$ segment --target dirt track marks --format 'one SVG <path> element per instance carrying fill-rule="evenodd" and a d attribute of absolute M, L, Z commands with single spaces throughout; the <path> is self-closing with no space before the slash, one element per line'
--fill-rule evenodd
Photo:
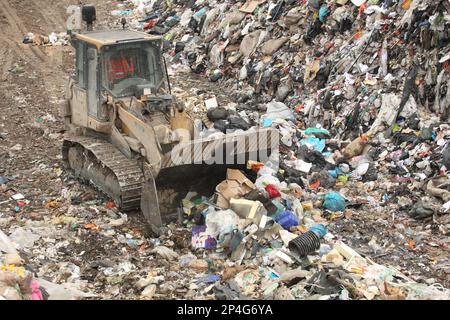
<path fill-rule="evenodd" d="M 64 32 L 65 28 L 65 22 L 63 18 L 58 13 L 56 9 L 60 1 L 38 0 L 30 0 L 29 2 L 33 7 L 43 18 L 47 26 L 51 26 L 55 32 L 59 30 Z M 43 3 L 40 2 L 45 2 L 45 6 Z"/>
<path fill-rule="evenodd" d="M 10 34 L 6 33 L 4 37 L 12 36 L 13 40 L 17 42 L 28 32 L 23 23 L 17 15 L 14 9 L 9 4 L 8 0 L 0 0 L 0 10 L 2 10 L 4 14 L 7 18 L 9 24 Z M 48 61 L 47 57 L 43 51 L 39 48 L 34 46 L 29 46 L 29 49 L 24 48 L 23 50 L 31 50 L 34 56 L 42 62 Z"/>
<path fill-rule="evenodd" d="M 0 51 L 0 57 L 2 57 L 2 61 L 1 61 L 3 65 L 1 69 L 0 80 L 1 81 L 6 81 L 9 73 L 8 72 L 13 62 L 13 54 L 12 49 L 9 48 L 9 46 L 4 46 Z"/>

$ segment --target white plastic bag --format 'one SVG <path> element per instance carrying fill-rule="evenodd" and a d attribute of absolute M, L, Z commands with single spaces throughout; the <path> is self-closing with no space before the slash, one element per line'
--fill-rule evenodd
<path fill-rule="evenodd" d="M 240 219 L 238 215 L 233 211 L 229 209 L 227 210 L 220 210 L 218 211 L 213 208 L 210 208 L 207 215 L 205 220 L 207 228 L 206 233 L 216 238 L 218 238 L 221 232 L 231 229 L 237 228 Z"/>
<path fill-rule="evenodd" d="M 13 254 L 17 254 L 17 252 L 12 241 L 11 241 L 7 235 L 0 230 L 0 252 L 10 253 Z"/>

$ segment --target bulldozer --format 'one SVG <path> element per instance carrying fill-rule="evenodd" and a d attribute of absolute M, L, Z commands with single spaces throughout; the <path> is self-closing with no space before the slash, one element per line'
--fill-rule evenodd
<path fill-rule="evenodd" d="M 163 54 L 162 37 L 126 29 L 125 24 L 121 30 L 94 30 L 93 24 L 96 19 L 95 7 L 85 5 L 82 9 L 82 17 L 87 26 L 86 31 L 70 32 L 70 42 L 76 51 L 75 71 L 69 80 L 67 88 L 67 102 L 64 107 L 65 134 L 62 149 L 62 156 L 67 168 L 78 178 L 89 182 L 113 200 L 118 208 L 125 212 L 140 209 L 156 234 L 166 222 L 160 208 L 158 189 L 160 183 L 176 185 L 191 182 L 214 173 L 208 172 L 208 167 L 226 167 L 240 159 L 258 161 L 263 153 L 268 156 L 278 141 L 272 129 L 259 129 L 207 139 L 196 139 L 193 122 L 180 102 L 172 94 L 165 60 Z"/>

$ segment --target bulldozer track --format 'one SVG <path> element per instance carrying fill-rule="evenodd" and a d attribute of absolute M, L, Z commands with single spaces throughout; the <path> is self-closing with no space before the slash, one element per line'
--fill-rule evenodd
<path fill-rule="evenodd" d="M 115 200 L 117 206 L 123 211 L 127 211 L 139 208 L 140 206 L 142 185 L 144 181 L 143 173 L 137 161 L 126 158 L 120 151 L 111 144 L 102 140 L 89 137 L 72 137 L 65 140 L 63 144 L 63 159 L 70 169 L 69 156 L 69 149 L 74 147 L 83 148 L 82 154 L 85 161 L 91 162 L 86 166 L 95 171 L 95 167 L 102 169 L 102 173 L 105 177 L 113 175 L 117 181 L 120 190 L 115 195 L 111 190 L 111 185 L 106 185 L 94 180 L 90 177 L 80 174 L 75 171 L 76 176 L 90 181 L 92 185 Z"/>

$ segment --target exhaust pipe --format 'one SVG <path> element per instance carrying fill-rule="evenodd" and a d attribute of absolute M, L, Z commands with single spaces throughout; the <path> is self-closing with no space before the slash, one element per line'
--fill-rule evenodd
<path fill-rule="evenodd" d="M 96 21 L 96 10 L 94 6 L 83 6 L 82 9 L 82 20 L 86 22 L 87 26 L 87 31 L 93 31 L 93 22 Z"/>

